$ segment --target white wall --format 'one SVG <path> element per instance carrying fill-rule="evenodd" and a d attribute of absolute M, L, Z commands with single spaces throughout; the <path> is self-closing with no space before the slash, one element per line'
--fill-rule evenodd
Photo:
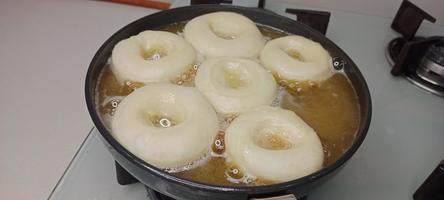
<path fill-rule="evenodd" d="M 403 0 L 267 0 L 274 3 L 274 1 L 281 2 L 292 3 L 296 5 L 300 5 L 317 7 L 321 8 L 339 10 L 352 12 L 356 12 L 362 14 L 376 15 L 381 16 L 393 18 L 402 1 Z M 409 0 L 424 10 L 429 13 L 437 19 L 436 24 L 444 25 L 444 0 Z"/>

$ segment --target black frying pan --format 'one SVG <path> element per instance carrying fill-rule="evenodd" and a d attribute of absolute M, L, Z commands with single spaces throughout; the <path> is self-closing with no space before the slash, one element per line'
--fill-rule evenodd
<path fill-rule="evenodd" d="M 295 21 L 268 11 L 259 9 L 233 6 L 211 5 L 197 5 L 178 8 L 159 12 L 142 18 L 122 28 L 108 39 L 98 50 L 90 64 L 86 77 L 85 93 L 88 109 L 94 123 L 101 134 L 103 140 L 116 161 L 143 184 L 161 193 L 179 200 L 201 200 L 205 199 L 222 200 L 234 200 L 271 197 L 292 194 L 296 197 L 306 196 L 310 190 L 324 182 L 338 172 L 344 164 L 357 150 L 365 138 L 371 119 L 371 100 L 368 88 L 364 78 L 352 60 L 337 46 L 323 35 L 307 26 Z M 155 29 L 164 25 L 189 20 L 200 15 L 219 11 L 228 11 L 240 13 L 259 24 L 270 26 L 294 34 L 304 36 L 320 43 L 330 54 L 334 60 L 344 64 L 343 67 L 355 90 L 359 99 L 361 120 L 356 139 L 350 148 L 334 163 L 313 174 L 291 181 L 272 185 L 249 187 L 234 187 L 205 184 L 184 179 L 165 172 L 153 166 L 138 158 L 127 150 L 114 139 L 99 117 L 95 102 L 98 77 L 111 54 L 114 45 L 120 41 L 148 29 Z"/>

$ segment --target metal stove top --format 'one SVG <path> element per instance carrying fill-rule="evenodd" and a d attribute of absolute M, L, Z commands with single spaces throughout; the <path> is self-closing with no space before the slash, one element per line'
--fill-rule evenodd
<path fill-rule="evenodd" d="M 398 35 L 389 28 L 392 19 L 330 10 L 331 16 L 327 36 L 346 52 L 355 62 L 368 82 L 373 102 L 373 113 L 371 126 L 366 139 L 361 147 L 338 175 L 316 190 L 309 198 L 310 200 L 325 199 L 367 199 L 371 200 L 378 199 L 411 199 L 414 192 L 444 157 L 444 99 L 431 94 L 416 87 L 403 78 L 393 77 L 390 73 L 390 67 L 385 58 L 384 54 L 387 43 Z M 90 199 L 99 200 L 119 199 L 138 200 L 147 200 L 146 193 L 144 186 L 140 184 L 121 186 L 116 183 L 114 162 L 111 156 L 99 139 L 99 134 L 94 128 L 83 144 L 65 173 L 49 198 L 51 200 L 61 199 L 66 200 Z M 423 24 L 417 35 L 435 35 L 444 33 L 444 27 L 430 24 Z M 265 8 L 289 17 L 295 17 L 285 13 L 285 9 L 293 6 L 286 4 L 268 3 Z M 307 10 L 317 8 L 302 7 Z"/>

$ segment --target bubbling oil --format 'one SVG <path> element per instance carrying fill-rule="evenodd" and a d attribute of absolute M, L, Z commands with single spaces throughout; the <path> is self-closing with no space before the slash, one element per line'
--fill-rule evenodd
<path fill-rule="evenodd" d="M 335 73 L 333 76 L 319 84 L 308 82 L 299 82 L 284 80 L 274 73 L 279 85 L 278 94 L 272 105 L 293 111 L 315 130 L 321 141 L 324 151 L 324 166 L 332 164 L 351 146 L 355 138 L 360 120 L 358 99 L 352 86 L 346 76 L 342 73 Z M 217 185 L 246 186 L 252 186 L 273 184 L 274 182 L 253 177 L 244 173 L 237 167 L 230 163 L 225 152 L 224 131 L 237 116 L 227 116 L 219 115 L 220 130 L 215 138 L 210 152 L 201 159 L 182 167 L 164 170 L 190 180 Z M 111 120 L 116 108 L 122 99 L 136 89 L 143 86 L 143 83 L 131 82 L 119 83 L 112 72 L 108 63 L 103 70 L 99 78 L 97 90 L 97 100 L 98 110 L 106 125 L 110 127 Z M 196 63 L 185 73 L 170 81 L 177 85 L 194 86 L 194 76 L 200 64 Z M 288 35 L 287 33 L 259 25 L 260 30 L 267 40 Z M 264 147 L 277 148 L 287 148 L 285 143 L 270 135 L 269 141 L 259 141 Z M 181 35 L 186 22 L 171 24 L 158 29 L 171 32 Z M 152 120 L 161 123 L 161 117 Z"/>

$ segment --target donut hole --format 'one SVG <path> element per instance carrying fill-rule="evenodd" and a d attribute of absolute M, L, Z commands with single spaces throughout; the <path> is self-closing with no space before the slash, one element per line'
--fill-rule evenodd
<path fill-rule="evenodd" d="M 274 126 L 274 127 L 269 125 L 271 124 L 267 122 L 262 122 L 260 126 L 261 127 L 258 127 L 253 135 L 253 142 L 260 147 L 269 150 L 285 150 L 290 149 L 294 146 L 290 139 L 286 134 L 284 129 L 279 127 Z"/>
<path fill-rule="evenodd" d="M 239 37 L 242 30 L 242 29 L 239 25 L 232 23 L 230 23 L 222 19 L 220 20 L 216 20 L 209 23 L 210 30 L 218 37 L 227 40 L 231 40 L 235 39 Z"/>
<path fill-rule="evenodd" d="M 141 55 L 144 60 L 151 61 L 156 61 L 167 55 L 168 55 L 170 47 L 169 49 L 167 46 L 159 44 L 160 45 L 155 45 L 149 46 L 146 48 L 141 47 Z"/>
<path fill-rule="evenodd" d="M 247 68 L 241 65 L 243 64 L 238 62 L 225 61 L 221 61 L 223 62 L 216 63 L 213 68 L 212 72 L 212 76 L 218 83 L 227 88 L 234 89 L 234 90 L 239 89 L 245 87 L 249 84 L 250 80 L 249 74 Z"/>
<path fill-rule="evenodd" d="M 229 87 L 229 88 L 236 89 L 243 87 L 245 87 L 248 83 L 249 82 L 247 73 L 242 69 L 239 68 L 241 67 L 229 67 L 229 66 L 224 68 L 224 79 L 225 85 Z"/>
<path fill-rule="evenodd" d="M 292 144 L 289 140 L 289 139 L 285 137 L 282 133 L 277 132 L 269 132 L 267 133 L 263 133 L 255 137 L 255 144 L 262 148 L 270 150 L 284 150 L 291 149 L 293 145 Z"/>
<path fill-rule="evenodd" d="M 165 105 L 157 107 L 154 109 L 144 109 L 147 111 L 142 112 L 142 118 L 145 122 L 148 125 L 153 127 L 162 128 L 169 128 L 178 125 L 184 121 L 186 116 L 186 114 L 183 109 L 180 109 L 178 105 L 170 104 L 169 105 Z"/>
<path fill-rule="evenodd" d="M 292 58 L 299 61 L 303 62 L 307 61 L 306 60 L 302 54 L 297 50 L 291 49 L 289 49 L 284 52 Z"/>
<path fill-rule="evenodd" d="M 146 119 L 147 123 L 155 127 L 162 128 L 169 128 L 179 123 L 175 118 L 169 116 L 165 116 L 154 114 L 147 114 L 145 117 L 145 121 Z"/>

